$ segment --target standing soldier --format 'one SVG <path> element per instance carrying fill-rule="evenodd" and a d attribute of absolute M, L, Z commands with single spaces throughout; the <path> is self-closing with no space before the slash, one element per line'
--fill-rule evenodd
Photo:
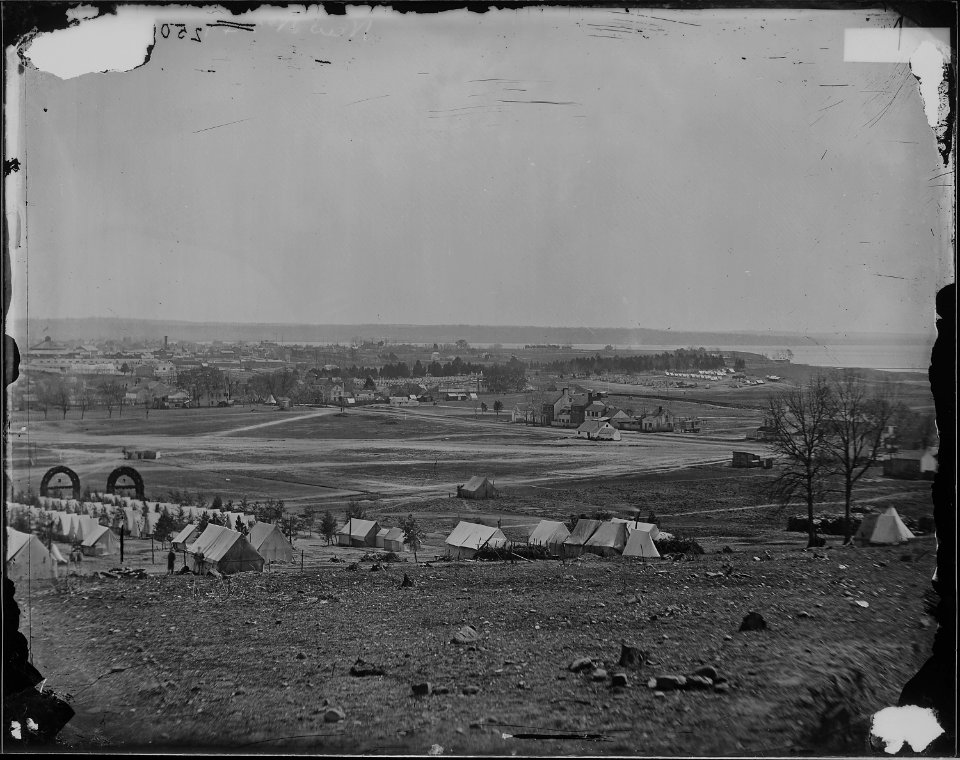
<path fill-rule="evenodd" d="M 167 575 L 173 575 L 175 566 L 176 554 L 171 544 L 171 546 L 167 558 Z"/>

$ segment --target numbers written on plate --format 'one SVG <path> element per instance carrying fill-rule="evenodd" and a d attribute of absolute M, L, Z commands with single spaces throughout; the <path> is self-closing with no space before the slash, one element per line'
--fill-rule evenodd
<path fill-rule="evenodd" d="M 188 39 L 197 42 L 202 42 L 201 35 L 201 27 L 193 27 L 192 31 L 184 24 L 169 24 L 165 23 L 159 27 L 160 35 L 165 39 L 174 36 L 179 39 Z"/>

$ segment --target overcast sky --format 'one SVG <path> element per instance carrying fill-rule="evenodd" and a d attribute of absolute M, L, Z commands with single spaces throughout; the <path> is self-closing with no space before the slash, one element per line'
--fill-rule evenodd
<path fill-rule="evenodd" d="M 671 328 L 680 330 L 881 331 L 932 333 L 935 290 L 950 280 L 953 174 L 945 176 L 915 79 L 905 63 L 843 63 L 844 28 L 890 26 L 894 17 L 839 11 L 635 11 L 546 9 L 422 15 L 376 11 L 368 24 L 302 15 L 295 29 L 253 14 L 242 19 L 191 12 L 179 19 L 200 27 L 201 42 L 159 35 L 149 63 L 128 73 L 87 74 L 67 81 L 29 67 L 24 74 L 30 317 L 100 316 L 247 322 L 510 324 Z M 256 23 L 253 32 L 204 26 L 219 17 Z M 17 266 L 15 286 L 22 300 L 27 271 Z"/>

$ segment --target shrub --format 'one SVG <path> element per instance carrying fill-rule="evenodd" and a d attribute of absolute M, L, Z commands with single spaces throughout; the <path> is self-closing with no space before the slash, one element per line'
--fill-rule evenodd
<path fill-rule="evenodd" d="M 704 550 L 695 539 L 675 533 L 672 538 L 663 540 L 655 539 L 654 543 L 658 551 L 661 555 L 682 553 L 689 554 L 704 554 Z"/>

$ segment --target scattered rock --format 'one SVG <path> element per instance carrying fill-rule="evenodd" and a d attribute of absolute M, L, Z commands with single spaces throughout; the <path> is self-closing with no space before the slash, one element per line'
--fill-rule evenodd
<path fill-rule="evenodd" d="M 625 688 L 628 684 L 628 679 L 626 673 L 622 672 L 614 672 L 611 677 L 611 686 L 615 688 Z"/>
<path fill-rule="evenodd" d="M 429 696 L 433 690 L 432 684 L 428 682 L 424 682 L 422 683 L 417 683 L 412 685 L 412 691 L 414 696 Z"/>
<path fill-rule="evenodd" d="M 801 611 L 797 613 L 796 617 L 801 618 L 810 618 L 811 616 L 810 612 L 805 611 Z"/>
<path fill-rule="evenodd" d="M 621 645 L 621 652 L 618 664 L 620 667 L 633 668 L 637 668 L 642 667 L 648 657 L 648 653 L 624 641 Z"/>
<path fill-rule="evenodd" d="M 661 691 L 658 690 L 653 692 L 654 697 L 661 698 L 665 698 L 666 696 L 665 692 Z"/>
<path fill-rule="evenodd" d="M 905 555 L 901 555 L 900 560 L 904 562 L 912 562 L 914 557 L 910 554 L 903 554 Z"/>
<path fill-rule="evenodd" d="M 378 676 L 384 675 L 384 670 L 380 667 L 367 662 L 360 658 L 358 658 L 350 670 L 350 675 L 357 677 Z"/>
<path fill-rule="evenodd" d="M 729 692 L 730 688 L 730 684 L 727 682 L 723 682 L 714 684 L 713 688 L 715 692 L 722 693 Z"/>
<path fill-rule="evenodd" d="M 764 630 L 768 627 L 762 615 L 756 612 L 749 612 L 743 620 L 739 629 L 741 631 L 747 631 Z"/>
<path fill-rule="evenodd" d="M 341 721 L 345 719 L 345 713 L 342 709 L 335 707 L 329 707 L 324 714 L 324 721 L 327 723 L 333 723 Z"/>
<path fill-rule="evenodd" d="M 727 634 L 727 635 L 724 636 L 724 640 L 726 641 L 730 641 L 733 639 L 732 635 Z"/>
<path fill-rule="evenodd" d="M 475 685 L 466 685 L 462 690 L 463 695 L 474 695 L 480 692 L 480 688 Z"/>
<path fill-rule="evenodd" d="M 594 681 L 605 681 L 607 678 L 607 672 L 605 669 L 597 667 L 592 673 L 590 678 Z"/>
<path fill-rule="evenodd" d="M 710 688 L 715 684 L 711 678 L 701 675 L 690 675 L 686 677 L 686 681 L 685 688 L 690 689 L 708 689 Z"/>
<path fill-rule="evenodd" d="M 570 671 L 577 672 L 584 670 L 593 666 L 592 660 L 588 657 L 579 657 L 572 661 L 568 668 Z"/>
<path fill-rule="evenodd" d="M 298 652 L 295 659 L 302 660 L 306 659 L 306 655 L 302 652 Z"/>
<path fill-rule="evenodd" d="M 681 689 L 685 688 L 687 680 L 684 676 L 674 675 L 661 675 L 649 679 L 647 683 L 648 688 L 655 689 L 659 691 L 665 691 Z"/>
<path fill-rule="evenodd" d="M 450 690 L 448 686 L 438 686 L 433 693 L 439 695 L 448 694 Z"/>
<path fill-rule="evenodd" d="M 729 545 L 725 545 L 721 551 L 721 553 L 727 554 L 731 554 L 735 552 L 733 550 Z"/>
<path fill-rule="evenodd" d="M 468 625 L 465 625 L 458 630 L 452 638 L 452 642 L 457 644 L 464 645 L 473 643 L 479 640 L 479 634 L 474 628 Z"/>
<path fill-rule="evenodd" d="M 412 587 L 415 585 L 413 580 L 409 578 L 409 576 L 405 573 L 402 581 L 400 585 L 401 588 Z"/>
<path fill-rule="evenodd" d="M 691 675 L 698 676 L 703 676 L 715 682 L 718 678 L 718 673 L 715 667 L 708 665 L 697 668 Z"/>

